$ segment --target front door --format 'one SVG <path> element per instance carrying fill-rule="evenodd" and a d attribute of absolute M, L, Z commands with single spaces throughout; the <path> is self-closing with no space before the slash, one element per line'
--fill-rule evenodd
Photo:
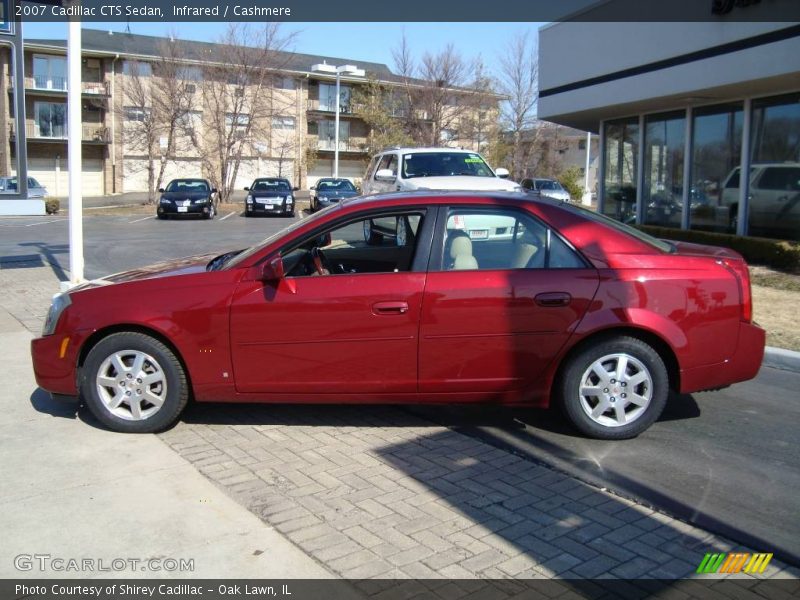
<path fill-rule="evenodd" d="M 333 229 L 329 243 L 319 248 L 325 236 L 302 240 L 282 253 L 287 277 L 276 284 L 243 280 L 236 293 L 231 309 L 231 339 L 236 387 L 239 392 L 330 395 L 332 401 L 343 394 L 412 393 L 416 391 L 419 319 L 426 276 L 424 270 L 414 268 L 417 236 L 409 235 L 400 243 L 397 238 L 383 237 L 368 244 L 364 237 L 364 219 L 350 222 Z M 423 214 L 405 215 L 418 229 L 424 221 Z"/>
<path fill-rule="evenodd" d="M 446 220 L 446 234 L 442 236 L 441 265 L 432 266 L 427 280 L 420 327 L 419 392 L 472 392 L 489 394 L 523 389 L 529 387 L 563 346 L 585 313 L 598 287 L 598 273 L 560 238 L 541 223 L 521 211 L 499 207 L 488 210 L 469 208 L 449 210 Z"/>

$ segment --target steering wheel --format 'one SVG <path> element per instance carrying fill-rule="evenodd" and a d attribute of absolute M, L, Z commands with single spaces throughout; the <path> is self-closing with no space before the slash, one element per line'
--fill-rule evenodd
<path fill-rule="evenodd" d="M 329 275 L 330 271 L 327 267 L 327 260 L 322 250 L 318 247 L 314 247 L 311 252 L 311 256 L 313 265 L 317 275 Z"/>

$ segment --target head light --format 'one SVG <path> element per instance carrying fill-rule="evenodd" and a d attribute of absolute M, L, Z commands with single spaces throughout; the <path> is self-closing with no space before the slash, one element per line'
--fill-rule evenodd
<path fill-rule="evenodd" d="M 286 196 L 285 200 L 287 204 L 292 204 L 294 199 L 293 198 L 292 196 Z"/>
<path fill-rule="evenodd" d="M 68 293 L 61 293 L 54 296 L 44 324 L 42 335 L 45 336 L 52 335 L 56 328 L 59 319 L 64 310 L 72 303 Z"/>
<path fill-rule="evenodd" d="M 253 201 L 253 196 L 248 194 L 246 198 L 246 202 L 248 203 L 252 203 Z"/>

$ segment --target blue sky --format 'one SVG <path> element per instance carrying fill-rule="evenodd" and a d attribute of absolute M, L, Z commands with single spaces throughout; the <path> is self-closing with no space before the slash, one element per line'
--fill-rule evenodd
<path fill-rule="evenodd" d="M 293 49 L 298 52 L 342 57 L 350 59 L 384 63 L 393 67 L 391 51 L 398 44 L 404 30 L 410 46 L 419 57 L 426 50 L 436 52 L 451 42 L 465 56 L 476 58 L 480 55 L 490 72 L 495 73 L 498 66 L 498 58 L 507 40 L 520 31 L 529 31 L 534 34 L 543 23 L 287 23 L 284 27 L 286 32 L 297 31 Z M 224 26 L 220 23 L 130 23 L 132 33 L 147 35 L 166 35 L 174 31 L 181 38 L 209 41 L 219 38 Z M 66 25 L 59 23 L 25 23 L 23 35 L 29 38 L 66 38 Z M 125 31 L 126 23 L 114 22 L 85 24 L 89 28 L 119 31 Z"/>

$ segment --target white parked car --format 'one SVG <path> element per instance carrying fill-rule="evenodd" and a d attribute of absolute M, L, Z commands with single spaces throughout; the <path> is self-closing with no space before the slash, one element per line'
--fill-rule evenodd
<path fill-rule="evenodd" d="M 800 162 L 787 162 L 785 163 L 764 163 L 752 165 L 750 180 L 749 223 L 751 235 L 776 235 L 790 239 L 800 239 Z M 737 228 L 740 180 L 740 167 L 735 167 L 726 179 L 721 193 L 722 207 L 727 213 L 729 228 L 734 233 Z"/>
<path fill-rule="evenodd" d="M 48 194 L 48 190 L 35 179 L 31 177 L 28 177 L 28 198 L 45 198 Z M 11 176 L 9 177 L 0 177 L 0 194 L 14 194 L 18 193 L 17 176 Z"/>
<path fill-rule="evenodd" d="M 509 172 L 501 168 L 493 171 L 480 154 L 472 151 L 448 148 L 392 148 L 383 151 L 373 157 L 364 176 L 362 187 L 364 195 L 397 191 L 438 190 L 493 191 L 521 192 L 522 188 L 516 183 L 507 179 Z"/>

